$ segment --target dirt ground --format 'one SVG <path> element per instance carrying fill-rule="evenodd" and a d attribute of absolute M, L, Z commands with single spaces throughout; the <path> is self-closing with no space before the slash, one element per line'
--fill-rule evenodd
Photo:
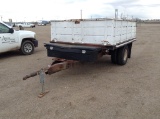
<path fill-rule="evenodd" d="M 35 49 L 34 55 L 26 56 L 20 55 L 18 51 L 9 52 L 9 53 L 0 54 L 0 119 L 160 119 L 160 53 L 159 49 L 160 43 L 160 25 L 156 24 L 139 24 L 137 28 L 137 41 L 133 43 L 132 57 L 125 66 L 120 66 L 112 64 L 109 56 L 105 56 L 95 63 L 87 63 L 75 66 L 75 67 L 59 72 L 55 74 L 46 76 L 45 84 L 45 88 L 50 91 L 49 93 L 42 98 L 37 97 L 41 90 L 41 86 L 38 75 L 25 81 L 21 80 L 23 76 L 46 66 L 51 63 L 51 58 L 47 58 L 46 50 L 43 43 L 50 41 L 50 26 L 38 26 L 34 28 L 27 29 L 37 33 L 37 38 L 39 41 L 39 47 Z"/>

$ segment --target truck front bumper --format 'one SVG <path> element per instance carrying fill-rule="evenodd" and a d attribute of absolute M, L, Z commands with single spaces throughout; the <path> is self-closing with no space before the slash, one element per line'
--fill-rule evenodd
<path fill-rule="evenodd" d="M 35 47 L 38 47 L 38 40 L 35 39 L 32 41 Z"/>
<path fill-rule="evenodd" d="M 100 47 L 79 45 L 74 45 L 64 44 L 52 43 L 48 43 L 44 45 L 46 47 L 47 51 L 48 58 L 49 57 L 54 57 L 61 58 L 69 60 L 73 60 L 87 62 L 92 62 L 97 60 L 98 59 L 98 55 L 101 50 L 101 48 Z"/>

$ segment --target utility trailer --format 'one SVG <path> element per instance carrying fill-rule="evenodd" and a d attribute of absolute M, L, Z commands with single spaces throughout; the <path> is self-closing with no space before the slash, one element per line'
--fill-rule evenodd
<path fill-rule="evenodd" d="M 78 20 L 57 20 L 51 21 L 51 42 L 44 45 L 47 49 L 47 53 L 49 57 L 56 57 L 65 59 L 72 60 L 87 62 L 94 62 L 100 57 L 106 54 L 111 55 L 111 59 L 112 63 L 120 65 L 125 65 L 127 61 L 127 59 L 131 57 L 132 42 L 136 40 L 136 22 L 132 21 L 125 20 L 105 19 L 82 19 Z"/>
<path fill-rule="evenodd" d="M 51 74 L 68 68 L 73 66 L 75 63 L 80 62 L 93 62 L 104 55 L 111 55 L 111 59 L 112 63 L 120 65 L 125 65 L 127 62 L 128 58 L 131 58 L 131 54 L 132 44 L 136 39 L 136 22 L 129 20 L 104 19 L 72 19 L 70 20 L 55 20 L 51 21 L 51 39 L 50 43 L 45 43 L 44 47 L 45 46 L 47 50 L 47 53 L 48 57 L 54 57 L 54 59 L 50 66 L 37 71 L 25 76 L 23 79 L 24 80 L 31 77 L 38 75 L 42 76 L 43 73 L 47 74 Z M 42 97 L 44 94 L 46 93 L 42 93 Z"/>

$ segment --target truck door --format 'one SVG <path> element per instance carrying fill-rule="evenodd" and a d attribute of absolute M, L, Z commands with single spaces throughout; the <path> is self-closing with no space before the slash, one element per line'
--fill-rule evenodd
<path fill-rule="evenodd" d="M 23 23 L 24 27 L 27 27 L 27 24 L 25 23 Z"/>
<path fill-rule="evenodd" d="M 28 23 L 26 23 L 26 27 L 30 27 L 30 24 Z"/>
<path fill-rule="evenodd" d="M 25 28 L 26 27 L 30 27 L 28 25 L 28 23 L 24 23 Z"/>
<path fill-rule="evenodd" d="M 1 23 L 0 24 L 0 53 L 16 49 L 18 45 L 18 39 L 16 35 L 16 33 L 8 33 L 10 32 L 10 28 L 7 26 Z"/>

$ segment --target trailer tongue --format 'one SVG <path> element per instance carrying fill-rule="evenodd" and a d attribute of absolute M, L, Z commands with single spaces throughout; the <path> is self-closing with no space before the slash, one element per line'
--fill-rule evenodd
<path fill-rule="evenodd" d="M 45 73 L 46 75 L 50 75 L 52 74 L 60 71 L 63 70 L 67 69 L 74 66 L 77 61 L 62 59 L 56 58 L 54 59 L 53 59 L 52 63 L 48 67 L 40 69 L 40 70 L 30 73 L 30 74 L 23 77 L 23 80 L 26 80 L 32 77 L 39 75 L 40 79 L 40 83 L 42 84 L 42 89 L 41 93 L 37 96 L 40 98 L 42 97 L 50 91 L 45 91 L 44 87 L 45 79 Z"/>
<path fill-rule="evenodd" d="M 56 59 L 58 58 L 54 59 L 52 63 L 47 67 L 41 69 L 37 71 L 30 73 L 32 74 L 26 75 L 27 76 L 23 77 L 23 80 L 25 80 L 32 77 L 39 75 L 42 70 L 45 74 L 46 74 L 50 75 L 54 73 L 59 72 L 59 71 L 67 69 L 71 67 L 76 63 L 78 62 L 76 61 L 70 60 L 60 59 Z"/>

